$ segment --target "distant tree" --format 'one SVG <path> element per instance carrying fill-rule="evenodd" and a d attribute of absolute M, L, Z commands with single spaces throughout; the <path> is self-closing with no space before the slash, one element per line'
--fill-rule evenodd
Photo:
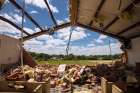
<path fill-rule="evenodd" d="M 88 55 L 90 56 L 82 55 L 76 55 L 72 54 L 66 55 L 61 54 L 59 55 L 54 55 L 56 54 L 51 55 L 43 53 L 41 53 L 29 52 L 33 57 L 35 59 L 41 61 L 46 61 L 53 58 L 67 60 L 104 60 L 119 59 L 121 56 L 121 54 L 109 55 Z"/>

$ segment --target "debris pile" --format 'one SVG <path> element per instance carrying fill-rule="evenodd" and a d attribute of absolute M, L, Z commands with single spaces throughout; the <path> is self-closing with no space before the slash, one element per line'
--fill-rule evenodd
<path fill-rule="evenodd" d="M 25 80 L 29 82 L 44 82 L 49 79 L 50 79 L 51 88 L 56 88 L 60 87 L 62 92 L 71 91 L 76 87 L 73 86 L 77 85 L 78 86 L 82 86 L 86 85 L 89 89 L 98 90 L 100 90 L 100 88 L 97 88 L 100 86 L 101 82 L 100 78 L 103 77 L 105 77 L 108 81 L 117 83 L 119 84 L 120 82 L 131 83 L 136 84 L 138 81 L 137 77 L 139 77 L 138 74 L 138 73 L 135 75 L 136 74 L 134 73 L 139 71 L 135 71 L 133 67 L 130 67 L 124 64 L 117 62 L 115 64 L 111 65 L 104 64 L 100 64 L 96 66 L 89 66 L 71 65 L 67 65 L 63 64 L 58 66 L 54 65 L 48 65 L 50 64 L 42 65 L 38 65 L 33 68 L 26 65 L 23 67 L 18 67 L 9 71 L 8 75 L 6 76 L 6 80 Z"/>

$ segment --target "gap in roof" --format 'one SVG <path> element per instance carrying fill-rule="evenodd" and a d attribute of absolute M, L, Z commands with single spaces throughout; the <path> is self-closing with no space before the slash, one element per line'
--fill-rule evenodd
<path fill-rule="evenodd" d="M 108 37 L 104 35 L 99 34 L 95 32 L 89 31 L 89 30 L 78 27 L 75 27 L 75 29 L 73 31 L 70 48 L 70 53 L 72 53 L 78 55 L 94 55 L 105 54 L 109 54 L 109 50 L 108 49 L 109 46 L 108 43 L 109 38 L 111 41 L 112 50 L 114 54 L 119 53 L 121 53 L 120 47 L 120 43 L 116 40 Z M 25 46 L 24 47 L 28 50 L 36 52 L 42 52 L 50 54 L 65 54 L 65 50 L 67 45 L 70 31 L 71 27 L 69 27 L 61 29 L 52 36 L 47 35 L 43 35 L 35 38 L 31 40 L 25 42 Z M 40 26 L 47 27 L 45 26 L 49 27 L 53 26 L 53 24 L 52 20 L 51 20 L 47 10 L 47 6 L 46 8 L 43 6 L 39 6 L 38 0 L 27 0 L 26 3 L 26 9 L 25 9 L 35 20 L 41 24 Z M 64 0 L 64 2 L 58 2 L 58 0 L 49 0 L 49 4 L 53 5 L 52 10 L 54 7 L 53 13 L 57 21 L 60 21 L 57 23 L 67 22 L 69 19 L 68 0 Z M 6 3 L 8 4 L 2 9 L 1 14 L 5 14 L 4 13 L 8 14 L 12 13 L 14 14 L 9 16 L 12 17 L 17 14 L 18 15 L 21 17 L 21 12 L 18 13 L 17 9 L 10 3 Z M 26 30 L 30 33 L 34 33 L 36 31 L 41 31 L 37 28 L 35 27 L 29 19 L 25 17 L 24 28 Z M 22 6 L 22 1 L 17 0 L 20 5 Z M 48 14 L 48 18 L 44 15 L 41 14 Z M 20 23 L 16 23 L 20 26 L 21 22 Z M 21 20 L 22 19 L 18 17 L 15 18 L 17 18 Z M 38 12 L 39 14 L 41 16 L 38 16 Z M 44 16 L 43 19 L 40 18 L 42 18 L 42 16 Z M 42 20 L 43 21 L 40 21 L 40 19 Z"/>
<path fill-rule="evenodd" d="M 4 5 L 0 11 L 0 16 L 7 19 L 12 22 L 18 26 L 21 26 L 21 21 L 22 19 L 20 13 L 15 10 L 17 9 L 13 6 L 12 5 L 12 4 L 7 1 L 6 1 Z M 8 23 L 4 21 L 0 20 L 0 34 L 5 34 L 3 35 L 11 36 L 17 38 L 19 38 L 21 36 L 21 32 L 17 29 Z M 24 36 L 26 36 L 25 33 Z"/>
<path fill-rule="evenodd" d="M 27 14 L 30 14 L 33 18 L 42 28 L 46 28 L 54 26 L 53 25 L 53 23 L 50 17 L 46 4 L 45 4 L 44 0 L 25 0 L 25 10 L 29 13 Z M 22 6 L 24 1 L 24 0 L 16 0 L 17 3 Z"/>
<path fill-rule="evenodd" d="M 0 12 L 0 16 L 1 16 L 9 20 L 21 28 L 22 22 L 22 11 L 16 8 L 11 2 L 7 1 L 4 5 L 1 11 Z M 25 30 L 29 33 L 31 34 L 36 32 L 39 31 L 40 31 L 37 26 L 35 26 L 25 15 L 24 20 L 24 30 Z M 24 5 L 20 4 L 22 2 L 18 2 L 18 0 L 17 1 L 17 2 L 21 7 Z M 25 9 L 27 12 L 28 13 L 32 16 L 30 13 L 30 12 L 27 11 L 26 8 Z M 36 21 L 36 20 L 34 17 L 33 19 Z"/>
<path fill-rule="evenodd" d="M 121 44 L 118 41 L 118 40 L 112 38 L 98 33 L 96 32 L 90 31 L 86 29 L 78 27 L 75 27 L 73 31 L 70 44 L 70 48 L 69 53 L 71 53 L 77 55 L 108 55 L 110 54 L 109 45 L 109 39 L 111 42 L 111 46 L 112 54 L 117 54 L 122 53 L 121 49 L 120 48 Z M 66 49 L 70 33 L 71 27 L 68 27 L 61 29 L 55 32 L 56 33 L 52 36 L 46 35 L 45 34 L 40 36 L 24 42 L 24 46 L 26 50 L 33 52 L 43 53 L 50 54 L 66 54 Z"/>
<path fill-rule="evenodd" d="M 31 15 L 34 20 L 44 29 L 50 28 L 50 27 L 54 26 L 54 24 L 52 20 L 48 11 L 48 9 L 44 1 L 45 0 L 25 0 L 25 6 L 24 10 L 30 15 Z M 67 0 L 62 0 L 61 2 L 57 0 L 47 0 L 51 9 L 52 12 L 58 24 L 61 24 L 69 21 L 69 1 Z M 20 27 L 21 27 L 22 13 L 23 12 L 19 10 L 9 1 L 7 1 L 4 6 L 2 10 L 0 12 L 1 12 L 0 14 L 11 21 L 15 23 Z M 24 30 L 27 30 L 28 32 L 28 33 L 32 34 L 36 32 L 40 31 L 37 26 L 36 26 L 25 16 L 24 26 Z M 24 0 L 16 0 L 16 3 L 20 5 L 22 8 L 23 6 L 23 4 Z"/>
<path fill-rule="evenodd" d="M 58 24 L 60 24 L 65 23 L 70 21 L 69 14 L 70 16 L 69 11 L 69 0 L 48 0 L 50 3 L 51 4 L 57 8 L 58 12 L 53 13 L 55 17 Z"/>

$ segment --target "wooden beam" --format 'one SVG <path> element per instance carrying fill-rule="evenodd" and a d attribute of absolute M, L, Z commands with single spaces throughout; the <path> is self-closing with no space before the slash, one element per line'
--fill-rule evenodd
<path fill-rule="evenodd" d="M 124 29 L 118 33 L 116 34 L 119 35 L 120 35 L 127 32 L 132 29 L 138 26 L 140 26 L 140 21 L 138 22 L 137 22 L 134 24 Z"/>
<path fill-rule="evenodd" d="M 110 33 L 97 29 L 90 26 L 85 25 L 78 23 L 77 22 L 77 26 L 79 26 L 90 30 L 98 33 L 106 35 L 119 40 L 122 42 L 125 42 L 127 40 L 123 37 L 122 37 L 115 35 L 111 33 Z"/>
<path fill-rule="evenodd" d="M 37 26 L 40 30 L 43 30 L 41 26 L 28 14 L 15 0 L 9 0 L 16 8 L 23 11 L 27 18 L 28 17 L 31 21 L 31 22 Z"/>
<path fill-rule="evenodd" d="M 102 0 L 95 13 L 94 17 L 97 17 L 99 13 L 99 12 L 103 6 L 103 4 L 104 4 L 106 0 Z"/>
<path fill-rule="evenodd" d="M 106 0 L 101 0 L 101 1 L 93 17 L 93 18 L 97 18 L 101 9 L 103 6 Z M 92 21 L 88 24 L 91 26 L 94 20 L 95 19 L 91 20 Z"/>
<path fill-rule="evenodd" d="M 115 17 L 107 26 L 102 29 L 105 31 L 115 23 L 119 18 L 120 17 Z"/>
<path fill-rule="evenodd" d="M 123 10 L 120 12 L 122 13 L 126 11 L 131 10 L 134 6 L 134 4 L 138 4 L 140 1 L 140 0 L 135 0 Z M 106 27 L 105 26 L 103 30 L 105 31 L 106 30 L 116 22 L 119 18 L 117 15 Z"/>
<path fill-rule="evenodd" d="M 130 40 L 140 37 L 140 32 L 139 34 L 135 34 L 137 35 L 132 36 L 129 38 Z"/>
<path fill-rule="evenodd" d="M 48 0 L 44 0 L 45 3 L 47 7 L 51 18 L 55 26 L 57 26 L 57 23 L 53 14 L 47 1 Z"/>
<path fill-rule="evenodd" d="M 76 14 L 78 14 L 79 2 L 81 1 L 77 0 L 70 0 L 70 12 L 71 16 L 70 14 L 71 25 L 75 25 L 76 24 L 78 19 L 78 15 Z"/>
<path fill-rule="evenodd" d="M 40 32 L 35 33 L 29 36 L 23 37 L 24 42 L 25 41 L 36 37 L 41 35 L 46 34 L 48 35 L 49 34 L 49 30 L 52 28 L 48 28 L 50 29 L 40 31 Z M 56 31 L 63 28 L 70 26 L 70 23 L 64 23 L 66 24 L 59 25 L 54 27 L 54 31 Z"/>
<path fill-rule="evenodd" d="M 23 28 L 21 28 L 11 21 L 1 16 L 0 15 L 0 20 L 4 21 L 8 23 L 17 29 L 22 32 L 23 31 L 23 33 L 27 34 L 25 35 L 30 35 L 27 31 L 23 30 L 22 29 Z"/>

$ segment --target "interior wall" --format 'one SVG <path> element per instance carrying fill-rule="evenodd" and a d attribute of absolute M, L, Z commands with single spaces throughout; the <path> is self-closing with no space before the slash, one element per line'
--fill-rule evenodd
<path fill-rule="evenodd" d="M 135 65 L 135 63 L 140 63 L 140 37 L 138 38 L 136 38 L 131 41 L 132 48 L 128 50 L 127 49 L 128 60 L 128 64 L 133 65 Z"/>
<path fill-rule="evenodd" d="M 20 55 L 20 44 L 19 40 L 12 38 L 8 36 L 2 35 L 0 35 L 0 64 L 10 64 L 18 62 Z"/>

